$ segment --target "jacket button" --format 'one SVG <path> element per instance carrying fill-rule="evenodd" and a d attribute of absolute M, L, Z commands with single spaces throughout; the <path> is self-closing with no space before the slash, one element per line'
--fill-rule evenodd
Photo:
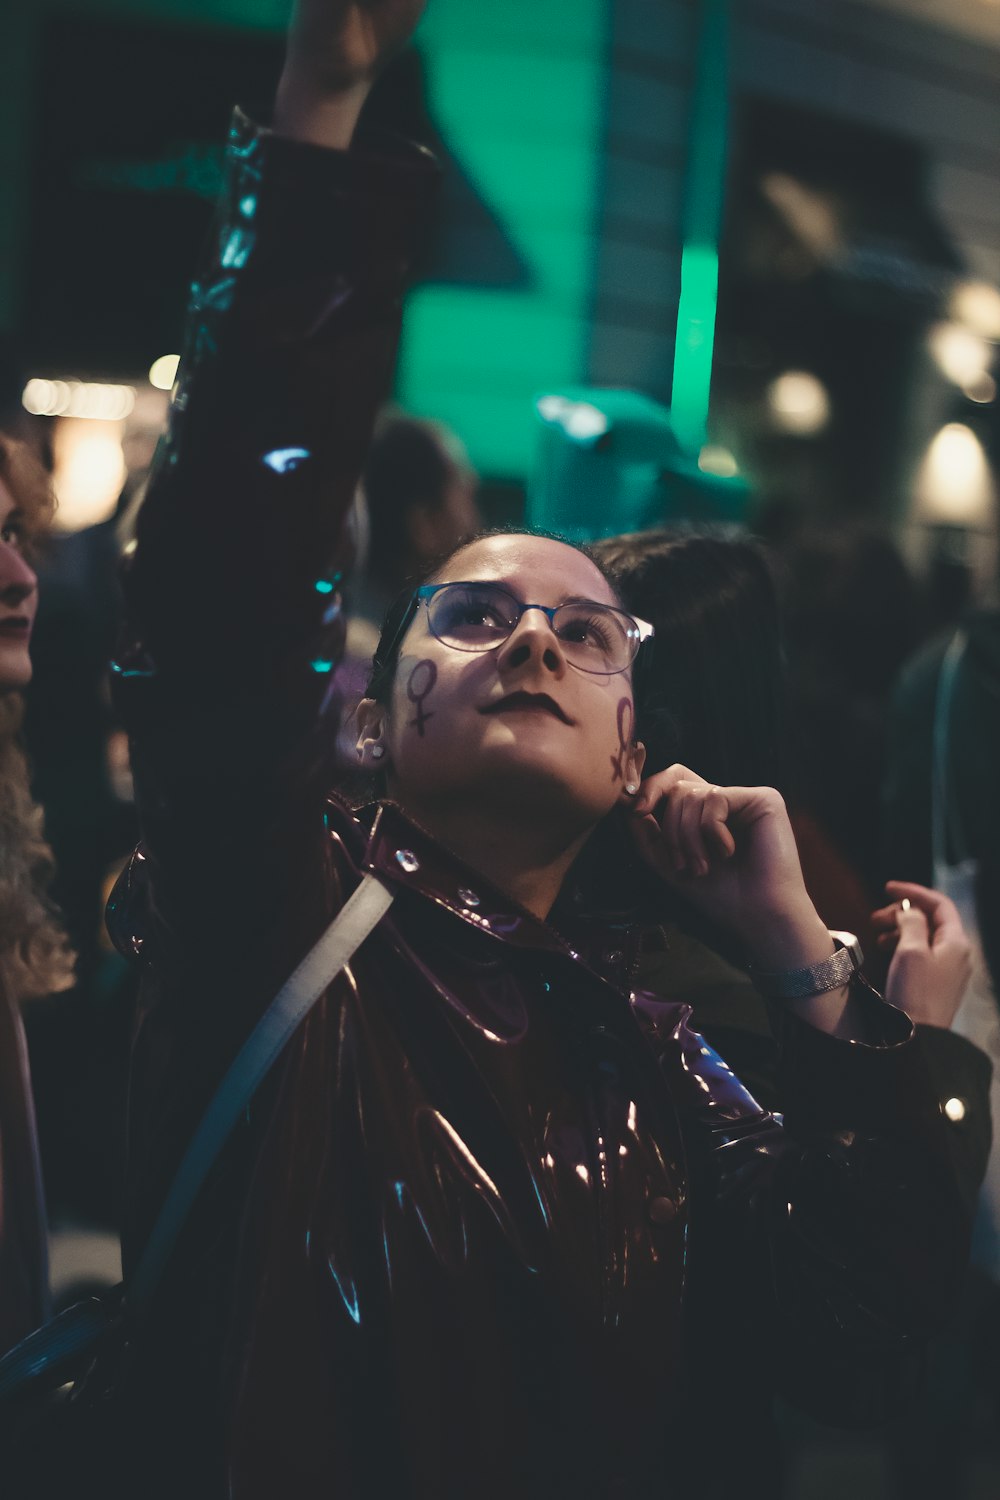
<path fill-rule="evenodd" d="M 459 888 L 458 895 L 463 904 L 471 908 L 477 908 L 480 904 L 480 899 L 476 893 L 468 888 Z"/>
<path fill-rule="evenodd" d="M 678 1210 L 677 1204 L 668 1196 L 658 1196 L 650 1199 L 647 1204 L 647 1212 L 649 1220 L 655 1225 L 665 1225 L 671 1223 L 676 1217 Z"/>
<path fill-rule="evenodd" d="M 406 873 L 414 873 L 419 869 L 420 863 L 417 857 L 411 850 L 403 849 L 398 849 L 395 855 L 397 862 Z"/>
<path fill-rule="evenodd" d="M 965 1101 L 958 1096 L 947 1098 L 942 1107 L 943 1112 L 948 1120 L 953 1123 L 961 1123 L 966 1117 L 967 1109 Z"/>

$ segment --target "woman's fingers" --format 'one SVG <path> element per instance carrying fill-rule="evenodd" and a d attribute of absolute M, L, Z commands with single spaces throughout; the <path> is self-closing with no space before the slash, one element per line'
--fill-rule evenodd
<path fill-rule="evenodd" d="M 786 814 L 780 794 L 769 788 L 715 786 L 679 762 L 645 780 L 630 809 L 634 824 L 653 817 L 661 832 L 661 843 L 655 854 L 656 866 L 673 874 L 694 877 L 704 876 L 737 853 L 737 842 L 756 838 L 756 827 L 770 821 L 776 813 Z M 774 858 L 774 837 L 769 846 L 764 839 L 765 858 Z M 784 857 L 784 847 L 778 839 L 778 854 Z M 641 843 L 652 860 L 654 851 Z M 794 849 L 789 828 L 787 844 Z"/>
<path fill-rule="evenodd" d="M 929 921 L 932 931 L 932 941 L 934 946 L 954 944 L 967 946 L 967 939 L 960 915 L 954 902 L 943 892 L 910 882 L 888 881 L 885 890 L 900 903 L 905 900 L 910 903 L 910 908 L 921 911 Z"/>
<path fill-rule="evenodd" d="M 661 878 L 667 879 L 677 873 L 675 857 L 664 836 L 663 830 L 656 817 L 648 813 L 641 816 L 632 815 L 628 818 L 627 825 L 639 854 Z"/>
<path fill-rule="evenodd" d="M 895 903 L 873 911 L 870 918 L 871 925 L 883 931 L 895 933 L 897 929 L 897 922 L 901 908 L 899 903 Z"/>
<path fill-rule="evenodd" d="M 885 886 L 886 891 L 897 901 L 906 898 L 926 911 L 931 910 L 938 902 L 950 900 L 942 892 L 914 882 L 887 880 Z"/>
<path fill-rule="evenodd" d="M 631 808 L 634 824 L 647 831 L 639 835 L 647 844 L 655 828 L 660 840 L 659 859 L 673 874 L 705 875 L 716 861 L 729 858 L 735 852 L 735 839 L 726 825 L 730 802 L 725 792 L 678 764 L 647 779 Z"/>
<path fill-rule="evenodd" d="M 702 803 L 702 824 L 704 840 L 710 856 L 714 855 L 727 860 L 735 853 L 735 841 L 726 821 L 729 810 L 728 798 L 719 788 L 713 787 L 704 797 Z"/>
<path fill-rule="evenodd" d="M 912 906 L 908 909 L 900 909 L 897 920 L 898 937 L 897 954 L 913 950 L 925 951 L 929 946 L 929 922 L 924 912 L 918 906 Z"/>
<path fill-rule="evenodd" d="M 688 781 L 696 784 L 707 785 L 702 778 L 681 764 L 675 763 L 666 769 L 645 779 L 632 806 L 634 811 L 639 814 L 651 812 L 664 797 L 681 781 Z"/>
<path fill-rule="evenodd" d="M 677 820 L 678 849 L 688 873 L 696 877 L 708 872 L 709 861 L 702 830 L 703 798 L 687 783 L 680 783 L 673 795 L 679 805 L 679 816 Z"/>

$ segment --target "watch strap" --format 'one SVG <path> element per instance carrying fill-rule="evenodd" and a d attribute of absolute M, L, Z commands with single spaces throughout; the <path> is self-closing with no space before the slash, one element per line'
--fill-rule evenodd
<path fill-rule="evenodd" d="M 837 949 L 830 957 L 815 964 L 797 969 L 780 971 L 763 971 L 749 966 L 748 972 L 756 987 L 768 998 L 783 1000 L 803 999 L 822 994 L 848 984 L 861 967 L 863 956 L 858 939 L 851 933 L 830 930 Z"/>

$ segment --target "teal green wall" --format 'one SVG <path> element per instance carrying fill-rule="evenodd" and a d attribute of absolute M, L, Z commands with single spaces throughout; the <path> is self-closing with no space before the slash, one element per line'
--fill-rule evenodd
<path fill-rule="evenodd" d="M 440 126 L 486 202 L 499 215 L 531 270 L 531 290 L 503 292 L 428 286 L 409 297 L 398 392 L 405 406 L 452 424 L 468 445 L 474 462 L 488 474 L 524 474 L 534 442 L 533 395 L 584 378 L 594 259 L 593 231 L 605 68 L 606 0 L 507 0 L 501 5 L 435 0 L 421 28 L 428 60 L 429 94 Z"/>
<path fill-rule="evenodd" d="M 505 0 L 497 6 L 474 0 L 434 0 L 419 32 L 427 66 L 431 106 L 443 133 L 482 197 L 509 233 L 531 274 L 530 290 L 506 291 L 427 286 L 410 296 L 399 376 L 399 399 L 407 406 L 453 425 L 467 445 L 474 463 L 489 474 L 524 474 L 533 443 L 532 397 L 541 389 L 584 379 L 594 265 L 595 197 L 606 61 L 607 0 Z M 30 15 L 10 16 L 0 21 L 0 160 L 0 199 L 13 210 L 0 216 L 0 328 L 14 323 L 26 190 L 23 150 L 30 113 L 29 91 L 41 22 L 54 5 L 37 2 Z M 58 11 L 161 19 L 274 31 L 285 26 L 288 0 L 107 0 L 75 4 L 62 2 Z"/>

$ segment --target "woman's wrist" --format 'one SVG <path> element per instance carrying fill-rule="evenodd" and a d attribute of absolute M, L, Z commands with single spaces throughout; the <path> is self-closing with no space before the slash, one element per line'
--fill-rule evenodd
<path fill-rule="evenodd" d="M 769 914 L 756 924 L 752 934 L 744 938 L 747 965 L 756 970 L 774 973 L 804 969 L 822 962 L 834 953 L 835 945 L 828 929 L 810 902 L 807 907 L 790 912 Z"/>
<path fill-rule="evenodd" d="M 358 119 L 370 88 L 370 81 L 364 80 L 337 90 L 320 89 L 296 67 L 286 66 L 279 83 L 274 111 L 273 128 L 276 134 L 329 149 L 347 150 L 351 143 Z"/>
<path fill-rule="evenodd" d="M 782 998 L 781 1005 L 801 1020 L 833 1037 L 853 1041 L 865 1041 L 866 1029 L 860 1008 L 852 1000 L 850 981 L 828 985 L 824 972 L 832 956 L 838 952 L 832 935 L 810 902 L 809 909 L 804 908 L 763 921 L 748 954 L 751 972 L 762 976 L 766 986 L 766 976 L 791 979 L 799 977 L 802 971 L 817 969 L 823 977 L 822 986 L 814 993 Z"/>

